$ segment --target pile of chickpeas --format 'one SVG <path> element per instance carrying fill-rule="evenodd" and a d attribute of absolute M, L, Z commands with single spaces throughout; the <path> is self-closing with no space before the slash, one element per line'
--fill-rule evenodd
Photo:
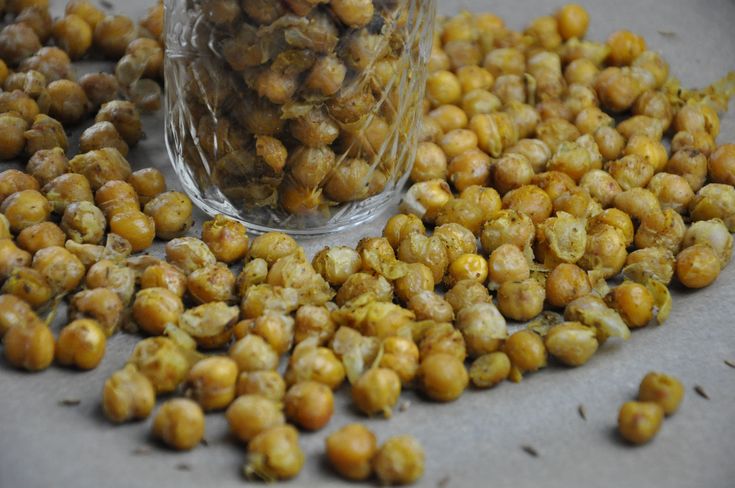
<path fill-rule="evenodd" d="M 326 429 L 334 412 L 334 393 L 347 382 L 355 408 L 364 415 L 390 418 L 404 389 L 415 389 L 430 402 L 454 402 L 469 387 L 489 389 L 508 379 L 515 382 L 553 362 L 570 367 L 583 366 L 607 340 L 630 338 L 630 330 L 666 320 L 671 308 L 670 283 L 701 289 L 713 283 L 731 257 L 735 219 L 735 144 L 718 145 L 719 115 L 698 92 L 675 89 L 665 61 L 632 32 L 615 32 L 605 43 L 583 40 L 589 16 L 575 4 L 533 21 L 524 32 L 510 31 L 496 15 L 463 13 L 439 23 L 431 59 L 421 143 L 401 212 L 387 220 L 382 236 L 362 239 L 355 247 L 326 247 L 309 260 L 295 239 L 274 231 L 251 238 L 243 224 L 219 215 L 205 222 L 198 237 L 190 235 L 193 205 L 185 194 L 168 190 L 163 174 L 152 167 L 134 171 L 125 157 L 142 135 L 138 109 L 155 108 L 137 98 L 139 83 L 160 75 L 162 6 L 156 4 L 138 25 L 125 16 L 106 16 L 86 0 L 69 2 L 64 18 L 53 21 L 43 0 L 14 0 L 6 5 L 14 21 L 0 31 L 0 72 L 5 90 L 0 95 L 0 158 L 27 160 L 25 170 L 0 171 L 0 330 L 6 362 L 18 368 L 38 372 L 53 364 L 87 370 L 102 362 L 109 337 L 121 331 L 143 335 L 124 365 L 104 382 L 101 401 L 105 416 L 115 424 L 151 417 L 159 395 L 179 394 L 161 404 L 152 419 L 152 434 L 174 450 L 194 449 L 204 438 L 206 412 L 223 410 L 233 436 L 248 446 L 244 475 L 269 480 L 294 478 L 305 463 L 298 432 Z M 325 440 L 326 457 L 337 474 L 353 481 L 375 477 L 384 484 L 406 484 L 420 479 L 424 468 L 424 450 L 414 437 L 399 434 L 380 445 L 365 425 L 352 423 L 333 431 Z M 643 379 L 638 401 L 623 405 L 619 420 L 620 435 L 636 444 L 652 439 L 664 416 L 676 410 L 684 392 L 677 380 L 656 373 Z M 95 72 L 75 81 L 71 61 L 89 52 L 119 59 L 114 75 Z M 65 127 L 82 121 L 96 108 L 95 124 L 83 132 L 79 153 L 69 159 Z M 65 327 L 51 331 L 60 301 L 69 302 Z M 166 242 L 164 257 L 143 253 L 157 238 Z M 510 333 L 509 322 L 527 323 Z M 661 141 L 672 133 L 671 151 Z M 56 47 L 41 47 L 50 38 Z"/>

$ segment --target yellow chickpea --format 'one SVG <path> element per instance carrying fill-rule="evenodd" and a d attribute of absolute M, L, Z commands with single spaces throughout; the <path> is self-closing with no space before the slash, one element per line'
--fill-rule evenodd
<path fill-rule="evenodd" d="M 165 288 L 153 287 L 155 288 L 144 288 L 137 293 L 132 309 L 133 317 L 140 328 L 149 334 L 156 335 L 162 335 L 167 325 L 170 324 L 177 325 L 179 318 L 184 310 L 184 306 L 180 296 Z"/>
<path fill-rule="evenodd" d="M 553 307 L 564 307 L 572 301 L 591 292 L 591 286 L 586 272 L 576 265 L 567 263 L 561 263 L 554 268 L 547 278 L 546 283 L 546 299 Z"/>
<path fill-rule="evenodd" d="M 471 279 L 483 284 L 488 276 L 488 262 L 481 256 L 477 254 L 464 254 L 453 261 L 449 266 L 446 277 L 447 284 L 451 286 L 462 280 Z"/>
<path fill-rule="evenodd" d="M 295 384 L 289 389 L 284 398 L 284 410 L 287 418 L 302 428 L 313 431 L 321 429 L 328 423 L 332 416 L 334 407 L 334 403 L 332 390 L 324 384 L 312 381 L 306 381 Z"/>
<path fill-rule="evenodd" d="M 684 387 L 680 381 L 674 377 L 663 373 L 651 372 L 642 379 L 639 389 L 638 400 L 642 402 L 654 402 L 661 406 L 666 416 L 674 414 L 678 409 L 684 396 Z"/>
<path fill-rule="evenodd" d="M 283 425 L 285 421 L 284 415 L 279 404 L 266 398 L 255 395 L 245 395 L 240 397 L 231 403 L 226 412 L 226 417 L 231 431 L 237 438 L 243 442 L 247 442 L 251 441 L 259 434 L 277 426 Z"/>
<path fill-rule="evenodd" d="M 325 440 L 326 454 L 332 468 L 341 476 L 349 480 L 359 481 L 367 479 L 372 472 L 371 462 L 377 451 L 377 443 L 376 436 L 362 424 L 353 423 L 346 425 L 328 436 Z"/>
<path fill-rule="evenodd" d="M 177 450 L 191 450 L 201 442 L 205 432 L 205 418 L 201 407 L 193 401 L 188 399 L 178 398 L 167 401 L 161 405 L 153 421 L 152 430 L 154 437 L 158 438 L 171 448 Z"/>
<path fill-rule="evenodd" d="M 680 282 L 688 288 L 703 288 L 708 286 L 716 280 L 720 273 L 720 268 L 719 259 L 716 252 L 708 245 L 704 244 L 696 244 L 685 249 L 678 254 L 676 260 L 676 275 Z"/>
<path fill-rule="evenodd" d="M 432 400 L 442 402 L 447 402 L 455 400 L 463 393 L 467 386 L 469 381 L 468 373 L 463 363 L 453 355 L 442 353 L 434 353 L 423 359 L 419 367 L 418 376 L 422 391 Z"/>
<path fill-rule="evenodd" d="M 511 362 L 512 368 L 516 370 L 515 374 L 511 371 L 511 379 L 515 381 L 520 379 L 520 375 L 525 372 L 533 372 L 547 366 L 547 351 L 543 341 L 538 335 L 529 330 L 521 330 L 512 334 L 506 341 L 504 346 L 504 350 Z"/>
<path fill-rule="evenodd" d="M 88 51 L 92 44 L 93 31 L 89 24 L 79 15 L 69 14 L 54 23 L 52 34 L 58 46 L 69 54 L 69 57 L 74 60 L 81 58 Z"/>
<path fill-rule="evenodd" d="M 644 286 L 637 283 L 626 281 L 612 290 L 605 299 L 608 305 L 617 311 L 629 327 L 633 328 L 642 327 L 648 324 L 653 317 L 654 298 L 648 289 Z"/>
<path fill-rule="evenodd" d="M 455 74 L 449 71 L 443 70 L 432 72 L 427 81 L 427 96 L 434 107 L 456 103 L 460 100 L 462 92 L 462 88 L 459 80 Z"/>
<path fill-rule="evenodd" d="M 11 327 L 5 334 L 3 338 L 3 346 L 5 358 L 10 365 L 30 371 L 40 371 L 46 369 L 53 362 L 55 346 L 53 335 L 50 329 L 42 323 L 32 323 L 30 324 Z"/>
<path fill-rule="evenodd" d="M 619 412 L 618 421 L 618 431 L 625 440 L 633 444 L 643 444 L 649 442 L 657 433 L 660 428 L 663 419 L 664 413 L 662 408 L 659 404 L 651 402 L 631 402 L 624 403 Z"/>
<path fill-rule="evenodd" d="M 629 31 L 622 31 L 617 31 L 610 35 L 607 41 L 610 51 L 607 60 L 613 65 L 617 66 L 630 65 L 636 57 L 646 50 L 646 43 L 644 38 Z"/>
<path fill-rule="evenodd" d="M 134 365 L 128 364 L 122 369 L 114 373 L 105 381 L 102 398 L 103 411 L 108 420 L 115 423 L 121 423 L 130 420 L 143 419 L 149 416 L 155 405 L 155 390 L 147 377 L 140 373 Z"/>
<path fill-rule="evenodd" d="M 186 382 L 188 390 L 192 398 L 206 411 L 224 409 L 234 400 L 236 391 L 236 383 L 238 379 L 238 366 L 231 358 L 220 356 L 210 356 L 199 361 L 189 370 Z"/>

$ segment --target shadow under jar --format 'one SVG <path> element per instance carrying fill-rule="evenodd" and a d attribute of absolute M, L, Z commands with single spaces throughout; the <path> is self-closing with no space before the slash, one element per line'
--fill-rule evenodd
<path fill-rule="evenodd" d="M 435 12 L 435 0 L 166 0 L 166 142 L 171 160 L 187 193 L 206 213 L 221 213 L 242 220 L 254 231 L 282 230 L 294 234 L 322 234 L 358 224 L 377 214 L 398 196 L 409 173 L 415 155 Z"/>

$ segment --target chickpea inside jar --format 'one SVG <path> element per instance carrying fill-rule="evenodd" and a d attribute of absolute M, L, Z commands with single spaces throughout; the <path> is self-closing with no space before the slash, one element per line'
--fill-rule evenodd
<path fill-rule="evenodd" d="M 435 12 L 434 0 L 298 2 L 263 1 L 238 3 L 225 0 L 194 2 L 167 0 L 166 78 L 167 94 L 167 142 L 173 163 L 187 193 L 209 214 L 221 213 L 243 221 L 255 231 L 286 230 L 293 234 L 322 234 L 363 222 L 394 201 L 410 174 L 418 143 L 424 86 Z"/>

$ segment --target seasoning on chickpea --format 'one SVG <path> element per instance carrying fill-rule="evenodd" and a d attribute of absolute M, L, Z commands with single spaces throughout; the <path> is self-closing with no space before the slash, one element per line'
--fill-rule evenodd
<path fill-rule="evenodd" d="M 298 431 L 290 425 L 280 425 L 269 429 L 261 433 L 251 440 L 248 445 L 248 459 L 243 471 L 248 478 L 255 477 L 265 480 L 285 480 L 295 477 L 303 467 L 305 456 L 298 443 Z"/>
<path fill-rule="evenodd" d="M 284 397 L 284 410 L 286 417 L 297 425 L 305 429 L 314 431 L 323 428 L 328 423 L 332 416 L 334 408 L 334 403 L 332 390 L 324 384 L 312 381 L 299 382 L 289 388 Z"/>
<path fill-rule="evenodd" d="M 158 438 L 171 448 L 177 450 L 191 450 L 201 442 L 205 432 L 205 420 L 203 411 L 197 403 L 188 399 L 178 398 L 167 401 L 161 405 L 153 420 L 152 431 L 154 437 Z"/>
<path fill-rule="evenodd" d="M 418 440 L 412 436 L 404 435 L 389 438 L 378 450 L 372 462 L 375 474 L 383 485 L 397 484 L 411 484 L 420 479 L 424 471 L 424 450 Z"/>
<path fill-rule="evenodd" d="M 108 420 L 115 423 L 121 423 L 131 420 L 137 420 L 147 418 L 155 407 L 155 390 L 147 377 L 140 373 L 134 365 L 128 364 L 122 369 L 114 373 L 105 381 L 102 398 L 103 411 Z"/>

